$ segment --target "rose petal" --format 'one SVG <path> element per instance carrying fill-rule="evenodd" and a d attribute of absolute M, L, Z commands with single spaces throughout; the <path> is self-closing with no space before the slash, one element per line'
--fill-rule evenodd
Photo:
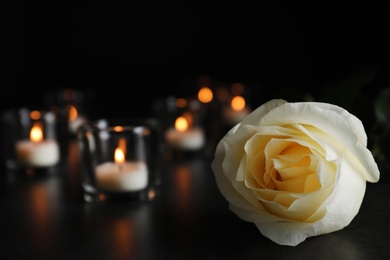
<path fill-rule="evenodd" d="M 341 167 L 338 172 L 339 176 L 333 195 L 328 198 L 327 205 L 327 212 L 325 216 L 316 222 L 309 223 L 279 222 L 254 222 L 262 234 L 279 244 L 293 246 L 297 245 L 309 237 L 328 233 L 342 229 L 348 225 L 356 215 L 359 210 L 365 193 L 366 181 L 362 176 L 358 174 L 344 157 L 340 163 Z M 358 178 L 355 176 L 361 176 Z"/>
<path fill-rule="evenodd" d="M 252 114 L 242 121 L 242 125 L 248 124 L 273 126 L 277 125 L 294 124 L 299 121 L 302 124 L 313 125 L 324 132 L 333 137 L 344 145 L 351 153 L 355 155 L 356 159 L 348 158 L 357 169 L 359 173 L 363 175 L 368 182 L 377 182 L 379 179 L 379 171 L 377 165 L 370 153 L 366 148 L 367 142 L 367 136 L 364 130 L 364 126 L 360 120 L 341 107 L 331 104 L 316 102 L 284 103 L 275 101 L 262 108 L 260 106 L 259 111 L 255 110 Z M 274 107 L 267 113 L 263 110 L 267 107 Z M 264 116 L 259 117 L 260 114 Z M 279 106 L 275 105 L 283 104 Z"/>
<path fill-rule="evenodd" d="M 308 237 L 328 233 L 344 228 L 357 214 L 364 196 L 366 181 L 375 182 L 379 180 L 379 170 L 371 153 L 367 148 L 367 138 L 361 121 L 341 108 L 330 104 L 310 102 L 302 103 L 288 103 L 283 100 L 272 100 L 252 112 L 240 123 L 233 127 L 217 145 L 215 156 L 211 166 L 214 172 L 218 187 L 229 203 L 230 210 L 243 220 L 255 223 L 261 233 L 275 242 L 284 245 L 297 245 Z"/>

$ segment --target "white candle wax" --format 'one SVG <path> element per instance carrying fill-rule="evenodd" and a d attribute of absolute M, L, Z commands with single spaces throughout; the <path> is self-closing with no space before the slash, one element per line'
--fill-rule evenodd
<path fill-rule="evenodd" d="M 146 164 L 143 162 L 127 162 L 120 164 L 113 162 L 106 162 L 99 165 L 95 168 L 95 174 L 98 187 L 103 190 L 110 191 L 136 191 L 144 189 L 147 185 L 148 181 L 148 172 Z"/>
<path fill-rule="evenodd" d="M 60 155 L 59 154 L 59 146 L 57 142 L 53 140 L 44 140 L 39 142 L 35 142 L 28 140 L 22 140 L 16 143 L 16 151 L 18 159 L 23 163 L 28 165 L 40 167 L 52 166 L 56 164 L 59 160 Z"/>
<path fill-rule="evenodd" d="M 174 128 L 171 128 L 166 131 L 165 137 L 168 144 L 172 147 L 180 149 L 189 150 L 196 150 L 202 147 L 203 147 L 205 141 L 204 134 L 204 133 L 201 128 L 195 127 L 183 131 L 179 131 Z"/>

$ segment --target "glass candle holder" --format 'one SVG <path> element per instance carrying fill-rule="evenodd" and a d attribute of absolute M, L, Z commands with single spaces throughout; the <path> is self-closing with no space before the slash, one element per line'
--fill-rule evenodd
<path fill-rule="evenodd" d="M 61 154 L 66 157 L 69 156 L 69 146 L 76 141 L 76 137 L 77 131 L 80 126 L 88 121 L 91 111 L 94 111 L 93 103 L 94 97 L 94 92 L 86 89 L 79 89 L 72 87 L 65 87 L 47 91 L 44 96 L 45 105 L 48 109 L 56 113 L 57 119 L 57 130 L 58 136 L 62 136 L 59 140 L 60 144 Z"/>
<path fill-rule="evenodd" d="M 250 109 L 246 103 L 245 97 L 238 95 L 230 97 L 230 101 L 229 104 L 223 107 L 222 112 L 222 118 L 227 127 L 232 127 L 237 124 L 241 122 L 250 112 Z"/>
<path fill-rule="evenodd" d="M 54 113 L 50 111 L 36 110 L 32 110 L 25 108 L 19 109 L 12 109 L 4 113 L 2 118 L 3 130 L 2 139 L 3 137 L 3 152 L 5 159 L 5 165 L 8 170 L 21 170 L 26 169 L 28 173 L 34 173 L 41 170 L 46 170 L 58 165 L 61 158 L 59 145 L 56 137 L 56 117 Z"/>
<path fill-rule="evenodd" d="M 78 131 L 78 139 L 81 159 L 80 157 L 82 180 L 82 185 L 84 192 L 84 200 L 88 202 L 95 202 L 103 204 L 117 202 L 131 202 L 150 201 L 154 200 L 158 192 L 158 188 L 160 181 L 158 170 L 159 158 L 159 141 L 158 124 L 152 120 L 145 120 L 101 119 L 82 126 Z"/>
<path fill-rule="evenodd" d="M 47 92 L 45 98 L 46 105 L 52 110 L 56 110 L 59 116 L 58 116 L 63 126 L 63 130 L 62 134 L 66 134 L 71 137 L 75 137 L 77 130 L 87 120 L 87 116 L 86 107 L 90 104 L 86 101 L 85 94 L 86 96 L 85 90 L 81 90 L 69 87 L 65 88 L 58 89 L 52 92 Z"/>
<path fill-rule="evenodd" d="M 175 157 L 177 158 L 182 157 L 187 157 L 190 155 L 194 155 L 202 151 L 205 146 L 206 140 L 205 131 L 202 124 L 199 102 L 195 100 L 180 98 L 176 100 L 176 109 L 171 111 L 170 120 L 164 132 L 165 154 L 168 159 Z"/>

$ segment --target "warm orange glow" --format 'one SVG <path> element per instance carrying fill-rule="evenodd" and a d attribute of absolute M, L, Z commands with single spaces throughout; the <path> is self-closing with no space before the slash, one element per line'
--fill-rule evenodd
<path fill-rule="evenodd" d="M 123 150 L 119 147 L 118 146 L 115 150 L 114 159 L 115 159 L 115 163 L 121 164 L 125 162 L 125 156 Z"/>
<path fill-rule="evenodd" d="M 181 132 L 186 131 L 188 128 L 188 123 L 186 119 L 182 116 L 180 117 L 178 117 L 175 122 L 175 126 L 176 130 L 177 130 Z"/>
<path fill-rule="evenodd" d="M 183 116 L 186 120 L 189 128 L 193 123 L 193 116 L 191 112 L 185 112 L 182 114 L 182 118 Z"/>
<path fill-rule="evenodd" d="M 207 87 L 203 87 L 199 90 L 198 94 L 198 98 L 200 102 L 204 103 L 208 103 L 212 101 L 213 97 L 213 93 L 211 89 Z"/>
<path fill-rule="evenodd" d="M 149 189 L 148 196 L 149 201 L 150 200 L 154 200 L 156 198 L 156 194 L 157 195 L 155 190 L 151 189 L 150 191 Z"/>
<path fill-rule="evenodd" d="M 50 235 L 52 231 L 51 229 L 51 225 L 48 225 L 52 220 L 53 207 L 56 207 L 52 195 L 55 188 L 51 182 L 48 187 L 41 183 L 36 184 L 38 185 L 33 185 L 28 189 L 26 190 L 28 197 L 32 204 L 28 206 L 29 217 L 33 224 L 31 227 L 32 237 L 33 238 L 31 242 L 33 247 L 38 247 L 42 248 L 42 246 L 50 244 Z"/>
<path fill-rule="evenodd" d="M 233 110 L 238 111 L 240 111 L 244 109 L 246 105 L 245 99 L 241 96 L 236 96 L 232 99 L 231 104 L 231 106 Z"/>
<path fill-rule="evenodd" d="M 137 224 L 134 223 L 132 219 L 130 220 L 125 217 L 121 217 L 115 219 L 110 225 L 110 229 L 113 234 L 109 236 L 113 238 L 111 241 L 113 248 L 114 252 L 117 252 L 117 259 L 130 259 L 133 257 L 129 257 L 129 252 L 131 256 L 136 255 L 137 249 L 136 251 L 137 242 L 135 238 L 135 234 L 137 233 Z M 134 222 L 138 223 L 137 221 Z"/>
<path fill-rule="evenodd" d="M 75 120 L 78 116 L 78 112 L 75 106 L 71 105 L 69 105 L 68 108 L 69 117 L 68 115 L 69 121 L 71 121 Z"/>
<path fill-rule="evenodd" d="M 177 193 L 178 194 L 174 197 L 177 199 L 177 209 L 181 215 L 184 212 L 191 213 L 191 211 L 189 212 L 187 211 L 193 209 L 194 197 L 195 196 L 191 196 L 192 192 L 192 184 L 194 183 L 192 178 L 193 174 L 188 166 L 178 166 L 178 167 L 174 169 L 175 187 L 174 187 Z M 187 210 L 182 210 L 185 209 Z"/>
<path fill-rule="evenodd" d="M 179 108 L 184 108 L 187 104 L 187 103 L 186 99 L 182 98 L 178 98 L 176 101 L 176 106 Z"/>
<path fill-rule="evenodd" d="M 120 138 L 118 142 L 118 148 L 120 148 L 123 152 L 124 156 L 126 153 L 126 149 L 127 151 L 126 144 L 126 139 L 124 138 Z"/>
<path fill-rule="evenodd" d="M 34 120 L 37 120 L 41 118 L 41 114 L 40 112 L 35 110 L 36 111 L 31 111 L 30 114 L 30 118 Z"/>
<path fill-rule="evenodd" d="M 30 132 L 30 137 L 31 141 L 35 142 L 39 142 L 42 141 L 43 137 L 42 127 L 39 124 L 35 123 L 32 128 Z"/>
<path fill-rule="evenodd" d="M 115 126 L 114 129 L 115 132 L 122 132 L 123 130 L 123 126 Z"/>

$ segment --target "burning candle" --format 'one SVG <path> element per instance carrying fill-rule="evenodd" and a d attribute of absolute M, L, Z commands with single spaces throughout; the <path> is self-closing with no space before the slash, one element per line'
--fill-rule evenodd
<path fill-rule="evenodd" d="M 42 127 L 39 123 L 35 123 L 31 129 L 30 134 L 30 139 L 25 140 L 21 140 L 16 143 L 16 151 L 18 159 L 24 164 L 39 167 L 43 167 L 52 166 L 58 163 L 59 159 L 59 146 L 55 140 L 50 139 L 44 140 L 43 135 Z"/>
<path fill-rule="evenodd" d="M 193 127 L 189 128 L 188 120 L 183 116 L 181 116 L 176 119 L 174 128 L 169 128 L 165 134 L 166 140 L 169 145 L 174 148 L 186 150 L 196 150 L 203 147 L 205 140 L 204 133 L 202 129 L 198 127 Z"/>
<path fill-rule="evenodd" d="M 68 108 L 68 114 L 69 112 L 68 121 L 68 128 L 70 132 L 74 134 L 77 133 L 78 128 L 84 123 L 85 123 L 85 118 L 78 113 L 78 111 L 76 107 L 72 105 L 69 105 Z"/>
<path fill-rule="evenodd" d="M 223 111 L 223 115 L 222 115 L 225 121 L 229 124 L 234 125 L 240 122 L 247 116 L 250 111 L 246 105 L 246 101 L 245 100 L 242 96 L 238 95 L 234 97 L 233 97 L 230 103 L 230 106 L 225 107 Z"/>
<path fill-rule="evenodd" d="M 125 155 L 125 145 L 123 145 L 124 138 L 120 140 L 123 140 L 119 142 L 118 146 L 115 150 L 114 157 L 115 162 L 106 162 L 99 165 L 95 168 L 95 173 L 97 185 L 101 190 L 110 191 L 138 191 L 143 189 L 147 186 L 148 180 L 148 171 L 146 163 L 141 161 L 135 161 L 131 162 L 126 160 Z"/>
<path fill-rule="evenodd" d="M 205 103 L 210 103 L 213 99 L 213 93 L 211 89 L 209 87 L 205 86 L 201 88 L 200 89 L 198 92 L 198 100 L 202 103 L 207 104 Z"/>

